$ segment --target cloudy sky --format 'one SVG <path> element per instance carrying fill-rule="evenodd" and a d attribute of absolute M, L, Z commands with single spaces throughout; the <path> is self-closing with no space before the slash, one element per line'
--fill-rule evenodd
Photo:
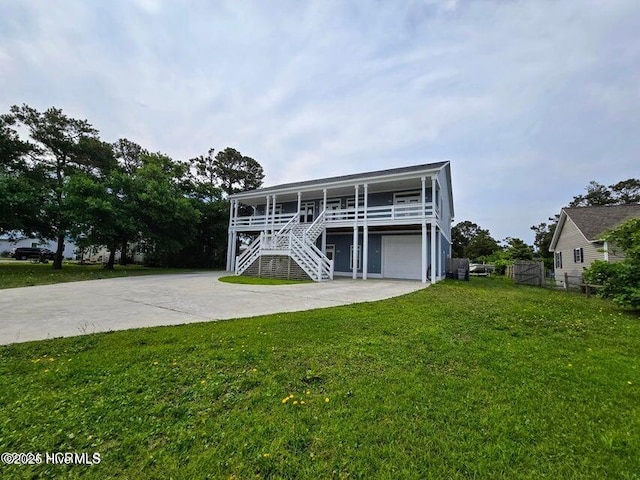
<path fill-rule="evenodd" d="M 230 146 L 259 161 L 266 171 L 266 185 L 444 160 L 451 160 L 457 221 L 469 219 L 490 230 L 497 239 L 515 235 L 532 242 L 531 225 L 547 220 L 593 179 L 607 185 L 640 174 L 640 0 L 424 0 L 194 1 L 128 0 L 57 1 L 0 0 L 0 113 L 22 102 L 42 110 L 54 105 L 72 117 L 88 119 L 108 142 L 125 137 L 181 160 Z"/>

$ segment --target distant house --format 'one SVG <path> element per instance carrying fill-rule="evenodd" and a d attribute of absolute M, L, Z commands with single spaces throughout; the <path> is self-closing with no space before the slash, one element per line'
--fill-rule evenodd
<path fill-rule="evenodd" d="M 595 260 L 602 260 L 610 262 L 620 261 L 623 257 L 621 252 L 602 239 L 604 232 L 618 226 L 628 219 L 640 217 L 640 204 L 631 205 L 620 205 L 581 207 L 569 207 L 562 209 L 556 230 L 550 244 L 549 251 L 554 253 L 554 265 L 555 277 L 559 283 L 564 283 L 565 274 L 573 278 L 572 282 L 577 283 L 576 278 L 581 277 L 583 273 Z"/>
<path fill-rule="evenodd" d="M 358 278 L 386 278 L 411 279 L 434 282 L 444 278 L 446 261 L 451 251 L 451 225 L 453 214 L 450 162 L 440 162 L 287 184 L 238 193 L 230 196 L 231 208 L 228 242 L 227 270 L 246 275 L 312 279 L 316 281 L 333 279 L 334 274 Z M 251 243 L 237 255 L 240 238 L 254 238 Z"/>

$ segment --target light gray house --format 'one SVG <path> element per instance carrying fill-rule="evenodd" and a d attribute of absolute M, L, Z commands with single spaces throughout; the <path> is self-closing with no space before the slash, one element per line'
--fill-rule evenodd
<path fill-rule="evenodd" d="M 611 262 L 620 261 L 623 257 L 620 252 L 602 238 L 605 232 L 618 226 L 625 221 L 631 218 L 640 217 L 640 205 L 620 205 L 581 207 L 568 207 L 562 209 L 556 229 L 550 245 L 549 251 L 554 253 L 554 267 L 555 277 L 559 283 L 564 283 L 565 274 L 574 279 L 572 283 L 578 283 L 575 279 L 580 278 L 585 270 L 596 260 L 601 260 Z"/>
<path fill-rule="evenodd" d="M 355 278 L 397 278 L 436 282 L 445 277 L 445 265 L 451 251 L 451 227 L 454 212 L 449 161 L 428 164 L 292 183 L 243 192 L 230 196 L 231 207 L 228 240 L 227 270 L 238 274 L 292 278 L 309 278 L 316 281 L 332 279 L 336 274 Z M 242 254 L 238 255 L 238 236 L 253 239 Z"/>

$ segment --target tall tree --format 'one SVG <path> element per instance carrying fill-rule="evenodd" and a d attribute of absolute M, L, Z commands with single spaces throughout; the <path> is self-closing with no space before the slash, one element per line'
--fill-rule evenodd
<path fill-rule="evenodd" d="M 125 138 L 122 138 L 112 144 L 114 156 L 118 164 L 118 170 L 124 174 L 124 176 L 115 174 L 111 180 L 116 182 L 117 188 L 117 197 L 121 205 L 119 212 L 123 217 L 122 228 L 119 242 L 121 254 L 120 257 L 120 265 L 126 265 L 128 261 L 128 248 L 129 242 L 135 241 L 139 234 L 134 225 L 131 225 L 130 219 L 135 218 L 135 214 L 130 209 L 134 207 L 130 200 L 132 199 L 132 193 L 131 189 L 133 185 L 131 178 L 127 179 L 127 177 L 133 177 L 142 165 L 144 156 L 150 154 L 147 150 L 138 144 Z"/>
<path fill-rule="evenodd" d="M 536 249 L 536 253 L 543 258 L 549 258 L 553 257 L 553 253 L 548 251 L 557 225 L 557 218 L 551 217 L 548 219 L 550 223 L 543 222 L 537 225 L 534 225 L 530 227 L 535 233 L 534 245 Z"/>
<path fill-rule="evenodd" d="M 252 158 L 244 156 L 239 152 L 232 148 L 227 148 L 217 154 L 213 163 L 213 170 L 219 181 L 221 189 L 228 195 L 243 191 L 259 188 L 262 184 L 264 177 L 264 173 L 262 167 L 257 161 Z"/>
<path fill-rule="evenodd" d="M 608 187 L 592 180 L 586 188 L 586 193 L 581 195 L 574 196 L 569 205 L 571 207 L 593 206 L 612 205 L 640 203 L 640 179 L 630 178 L 609 186 Z"/>
<path fill-rule="evenodd" d="M 43 218 L 41 206 L 44 202 L 42 186 L 45 180 L 44 172 L 29 160 L 29 156 L 34 153 L 34 146 L 28 142 L 22 141 L 13 127 L 15 119 L 7 115 L 1 115 L 0 120 L 0 206 L 0 233 L 19 231 L 29 234 L 42 229 Z"/>
<path fill-rule="evenodd" d="M 178 252 L 194 236 L 195 226 L 198 222 L 200 214 L 194 207 L 183 191 L 188 170 L 187 164 L 174 161 L 166 155 L 156 153 L 142 156 L 142 164 L 133 178 L 133 191 L 135 209 L 137 217 L 137 225 L 141 233 L 143 241 L 150 247 L 149 258 L 162 262 L 164 256 Z"/>
<path fill-rule="evenodd" d="M 619 182 L 609 187 L 617 204 L 635 204 L 640 203 L 640 179 L 631 178 Z"/>
<path fill-rule="evenodd" d="M 498 242 L 491 236 L 489 230 L 481 228 L 478 224 L 467 220 L 459 223 L 452 228 L 452 246 L 453 256 L 459 258 L 467 258 L 476 259 L 481 256 L 487 256 L 501 249 Z"/>
<path fill-rule="evenodd" d="M 525 243 L 522 239 L 512 237 L 508 237 L 503 241 L 506 243 L 505 254 L 505 258 L 512 260 L 533 260 L 533 248 L 529 245 Z"/>
<path fill-rule="evenodd" d="M 128 174 L 133 174 L 142 164 L 142 155 L 148 155 L 148 151 L 138 144 L 125 138 L 122 138 L 112 144 L 114 156 L 123 171 Z"/>
<path fill-rule="evenodd" d="M 105 165 L 105 151 L 97 136 L 98 132 L 85 120 L 74 119 L 67 116 L 59 109 L 51 108 L 41 113 L 35 109 L 26 105 L 11 107 L 11 119 L 18 122 L 27 128 L 39 152 L 38 162 L 47 172 L 49 181 L 46 188 L 51 193 L 48 203 L 43 206 L 50 223 L 39 233 L 41 237 L 58 240 L 53 268 L 58 269 L 62 268 L 62 263 L 65 237 L 70 229 L 73 220 L 64 209 L 65 190 L 68 178 L 78 171 L 88 172 Z"/>

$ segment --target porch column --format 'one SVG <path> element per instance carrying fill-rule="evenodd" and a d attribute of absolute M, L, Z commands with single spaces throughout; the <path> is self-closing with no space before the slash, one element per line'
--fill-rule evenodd
<path fill-rule="evenodd" d="M 299 215 L 301 208 L 301 193 L 300 190 L 297 194 L 297 211 Z"/>
<path fill-rule="evenodd" d="M 323 229 L 321 239 L 321 249 L 323 254 L 327 253 L 326 252 L 326 223 Z M 327 188 L 323 189 L 323 210 L 326 214 L 327 192 Z M 326 216 L 325 217 L 325 223 L 326 221 Z"/>
<path fill-rule="evenodd" d="M 357 280 L 357 275 L 358 243 L 358 226 L 357 222 L 358 218 L 358 206 L 359 186 L 355 184 L 355 211 L 354 215 L 353 238 L 352 266 L 352 278 Z"/>
<path fill-rule="evenodd" d="M 435 218 L 436 214 L 436 177 L 432 175 L 431 179 L 432 187 L 432 214 Z"/>
<path fill-rule="evenodd" d="M 270 200 L 270 196 L 266 195 L 266 202 L 264 216 L 265 217 L 264 226 L 263 230 L 265 234 L 268 232 L 269 214 Z"/>
<path fill-rule="evenodd" d="M 422 213 L 422 217 L 424 220 L 426 213 L 426 179 L 423 175 L 421 178 L 421 193 Z"/>
<path fill-rule="evenodd" d="M 421 280 L 424 285 L 427 281 L 427 263 L 428 265 L 427 258 L 427 230 L 426 223 L 423 219 L 422 226 L 422 235 L 421 233 L 422 246 L 421 251 L 422 269 Z"/>
<path fill-rule="evenodd" d="M 367 280 L 368 264 L 368 184 L 364 184 L 364 214 L 363 237 L 363 249 L 362 256 L 363 254 L 362 269 L 362 276 L 363 280 Z"/>
<path fill-rule="evenodd" d="M 432 220 L 431 227 L 431 282 L 432 284 L 436 283 L 436 224 Z"/>
<path fill-rule="evenodd" d="M 237 232 L 234 231 L 232 237 L 232 246 L 231 250 L 232 266 L 231 270 L 235 272 L 235 264 L 237 248 Z"/>
<path fill-rule="evenodd" d="M 233 214 L 234 210 L 233 206 L 236 200 L 230 200 L 229 217 L 228 242 L 227 248 L 226 267 L 227 272 L 232 270 L 231 261 L 232 236 L 232 231 L 235 230 L 234 221 L 234 216 Z"/>
<path fill-rule="evenodd" d="M 272 203 L 273 206 L 272 211 L 272 222 L 271 233 L 274 234 L 275 232 L 275 226 L 276 206 L 276 196 L 274 193 Z"/>

